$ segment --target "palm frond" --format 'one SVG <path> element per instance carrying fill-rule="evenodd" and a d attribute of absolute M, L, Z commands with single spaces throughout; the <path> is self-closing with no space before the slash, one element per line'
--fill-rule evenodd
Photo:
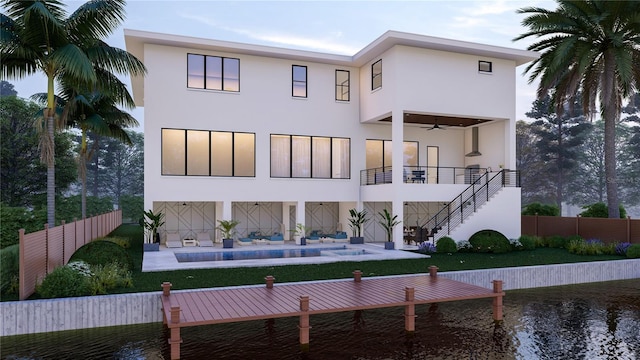
<path fill-rule="evenodd" d="M 113 33 L 122 23 L 125 17 L 125 0 L 94 0 L 85 3 L 69 16 L 66 22 L 66 27 L 69 32 L 78 43 L 85 43 L 93 39 L 102 39 L 107 37 Z"/>

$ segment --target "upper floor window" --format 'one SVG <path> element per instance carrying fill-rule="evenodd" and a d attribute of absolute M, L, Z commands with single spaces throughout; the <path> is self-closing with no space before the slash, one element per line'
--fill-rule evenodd
<path fill-rule="evenodd" d="M 482 73 L 491 73 L 492 71 L 492 62 L 486 61 L 479 61 L 478 64 L 478 71 Z"/>
<path fill-rule="evenodd" d="M 307 98 L 307 66 L 292 65 L 292 97 L 300 97 Z"/>
<path fill-rule="evenodd" d="M 335 92 L 336 100 L 341 101 L 350 101 L 350 72 L 345 70 L 336 70 L 335 74 L 336 88 Z"/>
<path fill-rule="evenodd" d="M 298 178 L 321 178 L 346 179 L 350 178 L 350 139 L 346 138 L 287 135 L 271 135 L 271 177 Z"/>
<path fill-rule="evenodd" d="M 162 129 L 161 161 L 162 165 L 161 175 L 182 175 L 221 176 L 250 177 L 255 176 L 255 133 L 250 133 L 173 129 Z"/>
<path fill-rule="evenodd" d="M 188 54 L 188 87 L 192 88 L 227 91 L 235 92 L 239 91 L 240 64 L 240 59 L 214 56 L 209 56 L 194 54 Z"/>
<path fill-rule="evenodd" d="M 382 85 L 382 61 L 381 59 L 373 63 L 371 67 L 372 85 L 371 89 L 374 90 L 380 88 Z"/>

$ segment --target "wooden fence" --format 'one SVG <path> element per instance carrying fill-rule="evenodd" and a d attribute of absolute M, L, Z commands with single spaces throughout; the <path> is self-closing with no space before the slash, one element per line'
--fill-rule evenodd
<path fill-rule="evenodd" d="M 521 224 L 521 233 L 524 235 L 531 235 L 544 237 L 556 235 L 567 236 L 578 235 L 585 239 L 599 239 L 606 243 L 617 242 L 621 242 L 640 243 L 640 219 L 619 219 L 576 217 L 532 216 L 524 216 L 523 214 Z"/>
<path fill-rule="evenodd" d="M 63 221 L 62 225 L 52 228 L 48 228 L 48 224 L 44 225 L 45 229 L 37 232 L 26 234 L 23 228 L 19 232 L 19 255 L 20 259 L 19 266 L 19 300 L 24 300 L 34 293 L 37 285 L 45 276 L 57 267 L 65 265 L 76 250 L 85 244 L 97 238 L 105 236 L 122 224 L 122 210 L 117 210 L 110 213 L 100 215 L 66 224 Z"/>

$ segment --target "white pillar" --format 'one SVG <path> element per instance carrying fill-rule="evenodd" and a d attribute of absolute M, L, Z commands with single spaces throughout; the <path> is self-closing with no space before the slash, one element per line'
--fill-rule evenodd
<path fill-rule="evenodd" d="M 305 201 L 299 201 L 297 202 L 296 211 L 296 225 L 299 223 L 306 226 L 305 211 Z M 302 236 L 302 234 L 298 234 L 300 235 L 296 237 L 296 244 L 300 245 L 300 236 Z"/>
<path fill-rule="evenodd" d="M 403 200 L 401 196 L 401 189 L 404 185 L 405 187 L 403 173 L 404 175 L 404 112 L 400 109 L 395 109 L 392 113 L 392 169 L 393 189 L 391 203 L 392 201 L 392 217 L 396 215 L 401 222 L 404 217 L 404 213 Z M 393 239 L 396 249 L 402 249 L 404 243 L 403 222 L 393 228 Z"/>

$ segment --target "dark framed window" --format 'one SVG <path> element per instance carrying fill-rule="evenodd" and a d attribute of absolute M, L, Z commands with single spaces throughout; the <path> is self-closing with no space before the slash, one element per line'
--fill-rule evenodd
<path fill-rule="evenodd" d="M 486 61 L 479 61 L 478 64 L 478 71 L 484 73 L 491 73 L 492 71 L 492 62 Z"/>
<path fill-rule="evenodd" d="M 236 58 L 231 58 L 193 54 L 187 54 L 187 68 L 188 74 L 187 87 L 192 88 L 236 92 L 240 92 L 240 60 Z"/>
<path fill-rule="evenodd" d="M 161 175 L 199 176 L 255 177 L 255 133 L 198 130 L 172 129 L 162 128 L 161 161 Z"/>
<path fill-rule="evenodd" d="M 300 97 L 307 98 L 307 66 L 292 65 L 292 97 Z"/>
<path fill-rule="evenodd" d="M 365 144 L 366 152 L 366 169 L 385 168 L 392 167 L 392 140 L 387 140 L 367 139 Z M 418 141 L 403 141 L 403 166 L 408 167 L 417 167 L 419 163 Z"/>
<path fill-rule="evenodd" d="M 335 70 L 335 84 L 336 88 L 335 93 L 335 99 L 338 101 L 350 101 L 350 72 L 345 70 Z"/>
<path fill-rule="evenodd" d="M 350 179 L 350 138 L 292 135 L 272 134 L 270 147 L 271 157 L 271 178 L 311 178 Z"/>
<path fill-rule="evenodd" d="M 372 64 L 371 69 L 371 77 L 372 85 L 371 89 L 374 90 L 380 88 L 382 85 L 382 59 L 380 59 Z"/>

